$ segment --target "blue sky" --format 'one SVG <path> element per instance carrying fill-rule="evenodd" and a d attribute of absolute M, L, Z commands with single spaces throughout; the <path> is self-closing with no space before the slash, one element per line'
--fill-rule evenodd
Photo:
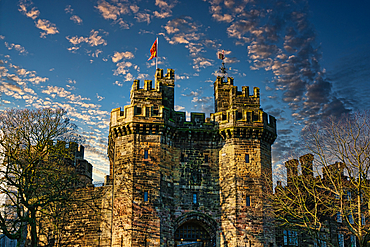
<path fill-rule="evenodd" d="M 361 1 L 321 1 L 209 0 L 135 0 L 81 0 L 77 1 L 59 0 L 20 1 L 0 0 L 0 76 L 1 110 L 15 107 L 19 108 L 62 107 L 68 110 L 68 115 L 79 127 L 79 133 L 85 137 L 85 158 L 94 165 L 94 181 L 102 180 L 109 167 L 106 152 L 110 110 L 129 104 L 129 92 L 133 79 L 153 79 L 155 71 L 154 60 L 148 62 L 150 48 L 155 39 L 159 38 L 158 67 L 175 69 L 176 78 L 175 99 L 176 110 L 191 112 L 213 112 L 213 85 L 221 62 L 217 58 L 217 53 L 224 50 L 228 75 L 234 77 L 236 86 L 260 87 L 262 108 L 278 119 L 278 138 L 273 147 L 273 162 L 276 167 L 301 144 L 297 142 L 300 131 L 305 125 L 316 121 L 324 116 L 366 109 L 369 105 L 367 97 L 370 93 L 370 17 L 367 12 L 370 3 Z"/>

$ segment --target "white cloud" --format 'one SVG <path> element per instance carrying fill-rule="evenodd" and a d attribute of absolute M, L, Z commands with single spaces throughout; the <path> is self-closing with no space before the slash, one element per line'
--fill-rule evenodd
<path fill-rule="evenodd" d="M 19 4 L 19 8 L 18 10 L 23 14 L 32 19 L 36 19 L 39 16 L 40 12 L 40 11 L 35 8 L 35 7 L 30 10 L 31 11 L 27 11 L 27 8 L 25 4 Z"/>
<path fill-rule="evenodd" d="M 222 14 L 216 14 L 216 13 L 212 15 L 213 18 L 220 22 L 225 22 L 229 23 L 233 21 L 233 19 L 232 15 L 228 14 L 220 15 Z"/>
<path fill-rule="evenodd" d="M 36 77 L 32 77 L 27 80 L 33 84 L 39 84 L 41 82 L 45 82 L 50 79 L 46 77 L 34 76 Z"/>
<path fill-rule="evenodd" d="M 71 7 L 71 5 L 67 5 L 65 9 L 65 12 L 68 14 L 73 14 L 73 10 L 74 11 Z"/>
<path fill-rule="evenodd" d="M 102 99 L 106 98 L 99 95 L 98 94 L 97 92 L 96 95 L 96 96 L 98 100 L 99 101 L 104 100 Z"/>
<path fill-rule="evenodd" d="M 116 63 L 122 59 L 130 59 L 134 58 L 134 57 L 133 53 L 132 53 L 128 51 L 124 52 L 115 52 L 112 58 L 112 60 L 115 64 Z"/>
<path fill-rule="evenodd" d="M 214 62 L 212 60 L 204 58 L 205 57 L 197 57 L 193 59 L 193 69 L 197 70 L 195 71 L 200 71 L 200 68 L 205 68 L 209 66 L 212 66 L 212 63 L 210 62 Z"/>
<path fill-rule="evenodd" d="M 119 62 L 121 63 L 117 63 L 117 68 L 118 69 L 114 70 L 114 75 L 116 75 L 116 76 L 121 74 L 123 75 L 127 74 L 128 70 L 129 69 L 125 69 L 131 67 L 133 64 L 130 62 Z"/>
<path fill-rule="evenodd" d="M 154 15 L 155 17 L 163 19 L 171 16 L 172 15 L 171 12 L 162 12 L 154 11 Z"/>
<path fill-rule="evenodd" d="M 91 30 L 90 35 L 89 37 L 85 37 L 81 36 L 81 37 L 76 36 L 69 38 L 69 36 L 66 37 L 66 38 L 71 44 L 76 45 L 83 43 L 86 43 L 92 47 L 102 45 L 104 46 L 108 44 L 105 39 L 104 41 L 103 37 L 98 35 L 99 33 L 99 31 Z"/>
<path fill-rule="evenodd" d="M 126 22 L 121 18 L 118 19 L 114 22 L 119 24 L 121 28 L 125 29 L 129 29 L 130 26 L 129 23 Z"/>
<path fill-rule="evenodd" d="M 8 49 L 9 50 L 15 49 L 16 50 L 21 54 L 25 55 L 28 54 L 27 50 L 25 48 L 18 44 L 9 44 L 6 42 L 5 41 L 5 45 Z"/>
<path fill-rule="evenodd" d="M 131 11 L 129 11 L 129 7 L 124 5 L 121 3 L 117 3 L 117 5 L 112 5 L 107 2 L 103 0 L 101 1 L 99 1 L 98 6 L 94 7 L 96 8 L 100 11 L 104 19 L 108 19 L 117 20 L 118 16 L 122 14 L 127 14 Z"/>
<path fill-rule="evenodd" d="M 38 19 L 37 23 L 36 21 L 35 23 L 37 28 L 41 29 L 42 30 L 46 32 L 41 32 L 40 38 L 44 38 L 46 35 L 59 33 L 58 29 L 57 29 L 56 25 L 47 20 L 43 19 Z"/>
<path fill-rule="evenodd" d="M 136 18 L 138 22 L 147 22 L 148 25 L 150 22 L 150 14 L 146 13 L 137 13 L 136 17 L 135 15 L 135 20 Z"/>
<path fill-rule="evenodd" d="M 133 75 L 131 73 L 127 73 L 125 77 L 125 81 L 133 81 L 134 79 Z"/>
<path fill-rule="evenodd" d="M 81 18 L 76 15 L 74 15 L 70 17 L 70 21 L 71 20 L 75 23 L 80 25 L 81 23 L 82 25 L 82 21 L 83 22 Z"/>
<path fill-rule="evenodd" d="M 112 84 L 114 85 L 118 85 L 116 86 L 122 87 L 123 85 L 124 84 L 118 81 L 116 81 Z"/>
<path fill-rule="evenodd" d="M 175 105 L 174 107 L 175 111 L 180 111 L 185 109 L 185 107 L 179 105 Z"/>

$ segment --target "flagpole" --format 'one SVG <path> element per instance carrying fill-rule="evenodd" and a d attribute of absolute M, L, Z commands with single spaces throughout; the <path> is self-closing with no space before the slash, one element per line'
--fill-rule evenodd
<path fill-rule="evenodd" d="M 156 70 L 157 72 L 157 67 L 158 53 L 158 37 L 156 38 L 157 42 L 156 41 L 157 45 L 157 49 L 156 54 L 157 55 L 156 58 Z"/>

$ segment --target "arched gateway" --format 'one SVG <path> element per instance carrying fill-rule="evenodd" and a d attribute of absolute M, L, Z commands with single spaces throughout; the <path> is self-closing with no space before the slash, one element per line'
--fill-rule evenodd
<path fill-rule="evenodd" d="M 202 242 L 204 247 L 211 247 L 216 246 L 217 222 L 207 215 L 195 212 L 191 212 L 184 215 L 180 217 L 175 220 L 174 225 L 175 232 L 174 237 L 175 242 L 179 247 L 179 245 L 194 242 Z"/>

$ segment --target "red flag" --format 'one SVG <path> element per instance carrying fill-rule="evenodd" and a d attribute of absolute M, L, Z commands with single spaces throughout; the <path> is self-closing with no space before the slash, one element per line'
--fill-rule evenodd
<path fill-rule="evenodd" d="M 156 39 L 153 44 L 150 50 L 151 56 L 148 60 L 148 61 L 154 58 L 155 57 L 157 57 L 157 39 Z"/>

